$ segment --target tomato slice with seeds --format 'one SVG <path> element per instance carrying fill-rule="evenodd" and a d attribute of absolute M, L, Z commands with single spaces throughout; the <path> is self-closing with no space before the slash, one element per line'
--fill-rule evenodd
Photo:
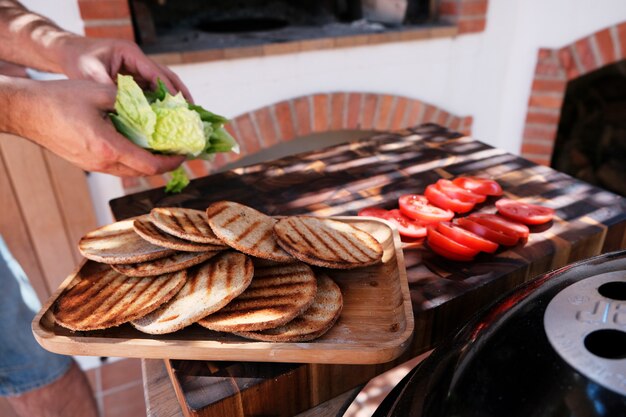
<path fill-rule="evenodd" d="M 522 238 L 527 238 L 529 235 L 529 228 L 525 225 L 521 223 L 507 219 L 499 215 L 486 213 L 473 213 L 467 217 L 480 224 L 482 224 L 492 229 L 498 230 L 506 234 L 510 234 Z"/>
<path fill-rule="evenodd" d="M 481 203 L 486 200 L 486 196 L 481 194 L 475 193 L 469 190 L 467 190 L 453 183 L 452 181 L 444 179 L 439 179 L 436 183 L 437 188 L 449 197 L 452 198 L 467 202 L 477 203 Z"/>
<path fill-rule="evenodd" d="M 427 241 L 429 245 L 433 245 L 459 255 L 463 257 L 467 257 L 472 258 L 478 254 L 479 250 L 466 246 L 451 239 L 440 233 L 435 227 L 431 226 L 428 229 Z"/>
<path fill-rule="evenodd" d="M 473 260 L 473 257 L 464 256 L 454 252 L 452 252 L 444 248 L 428 242 L 428 247 L 434 252 L 443 257 L 450 260 L 467 262 Z"/>
<path fill-rule="evenodd" d="M 412 239 L 425 237 L 428 232 L 424 223 L 410 218 L 404 215 L 399 209 L 394 209 L 387 212 L 385 219 L 394 224 L 397 228 L 401 236 Z"/>
<path fill-rule="evenodd" d="M 437 230 L 443 235 L 465 246 L 481 251 L 491 253 L 495 252 L 498 248 L 498 244 L 482 237 L 468 230 L 463 228 L 456 224 L 449 222 L 442 222 L 437 225 Z"/>
<path fill-rule="evenodd" d="M 508 218 L 525 224 L 532 225 L 544 224 L 552 220 L 555 213 L 554 209 L 533 204 L 525 203 L 504 198 L 497 201 L 496 205 L 499 214 Z"/>
<path fill-rule="evenodd" d="M 377 207 L 367 207 L 362 209 L 358 211 L 358 216 L 367 216 L 380 218 L 385 219 L 388 212 L 388 210 Z"/>
<path fill-rule="evenodd" d="M 514 246 L 520 240 L 517 236 L 506 234 L 478 223 L 468 218 L 459 218 L 457 221 L 460 226 L 488 240 L 504 246 Z"/>
<path fill-rule="evenodd" d="M 476 193 L 488 196 L 499 196 L 503 194 L 502 189 L 500 185 L 495 181 L 490 179 L 477 177 L 456 177 L 452 182 L 460 187 L 473 192 Z"/>
<path fill-rule="evenodd" d="M 475 204 L 471 202 L 467 202 L 455 199 L 449 197 L 437 188 L 435 184 L 427 185 L 427 187 L 424 194 L 431 204 L 446 210 L 450 210 L 457 213 L 465 213 L 473 209 Z"/>
<path fill-rule="evenodd" d="M 401 196 L 399 199 L 399 210 L 405 215 L 413 219 L 429 223 L 443 221 L 448 221 L 454 217 L 454 212 L 440 208 L 429 203 L 429 201 L 425 196 L 416 194 L 407 194 Z"/>

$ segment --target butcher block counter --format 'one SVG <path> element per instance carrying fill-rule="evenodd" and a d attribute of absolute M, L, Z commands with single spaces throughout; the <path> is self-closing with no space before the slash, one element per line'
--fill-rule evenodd
<path fill-rule="evenodd" d="M 144 365 L 148 411 L 151 416 L 179 415 L 194 416 L 289 416 L 308 411 L 309 415 L 339 415 L 361 386 L 375 376 L 430 349 L 477 311 L 508 290 L 539 274 L 594 255 L 626 247 L 626 199 L 544 166 L 540 166 L 471 138 L 462 136 L 435 125 L 425 125 L 404 131 L 382 134 L 357 141 L 196 179 L 180 194 L 168 195 L 160 188 L 112 200 L 111 207 L 116 218 L 122 219 L 148 212 L 154 207 L 177 206 L 204 210 L 210 203 L 221 200 L 237 201 L 271 215 L 355 216 L 362 207 L 397 208 L 398 196 L 410 193 L 422 194 L 426 186 L 442 178 L 450 179 L 462 175 L 491 177 L 499 182 L 506 197 L 546 205 L 556 210 L 556 218 L 548 225 L 533 227 L 527 243 L 499 250 L 494 254 L 479 254 L 472 263 L 447 261 L 419 244 L 406 245 L 403 251 L 414 318 L 414 332 L 411 344 L 401 356 L 388 363 L 365 365 L 198 361 L 184 360 L 145 360 Z M 481 211 L 494 212 L 493 198 L 475 208 Z M 334 408 L 327 405 L 335 398 Z"/>

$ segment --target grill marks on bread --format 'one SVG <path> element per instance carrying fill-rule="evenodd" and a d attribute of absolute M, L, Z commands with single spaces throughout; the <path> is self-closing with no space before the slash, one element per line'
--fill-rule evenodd
<path fill-rule="evenodd" d="M 275 328 L 254 332 L 236 332 L 236 334 L 249 339 L 272 342 L 300 342 L 312 340 L 321 336 L 325 333 L 332 327 L 339 317 L 343 307 L 343 300 L 341 292 L 336 283 L 326 275 L 321 274 L 317 276 L 317 293 L 311 306 L 302 314 L 284 325 Z"/>
<path fill-rule="evenodd" d="M 343 269 L 355 268 L 379 263 L 382 259 L 383 251 L 382 245 L 369 234 L 349 224 L 329 219 L 302 216 L 300 217 L 289 217 L 279 220 L 274 228 L 278 242 L 283 248 L 297 259 L 318 266 Z"/>
<path fill-rule="evenodd" d="M 240 331 L 260 330 L 279 326 L 292 320 L 308 308 L 313 301 L 317 288 L 316 280 L 313 272 L 310 267 L 300 262 L 295 263 L 270 265 L 262 263 L 255 264 L 254 277 L 249 287 L 239 296 L 223 308 L 199 321 L 199 324 L 212 330 L 233 332 Z"/>
<path fill-rule="evenodd" d="M 215 234 L 207 222 L 206 216 L 203 211 L 183 208 L 153 208 L 150 213 L 150 219 L 156 227 L 174 236 L 194 242 L 221 246 L 225 245 Z"/>
<path fill-rule="evenodd" d="M 74 330 L 98 330 L 116 326 L 146 315 L 173 297 L 185 283 L 187 275 L 185 271 L 148 278 L 128 277 L 108 268 L 84 277 L 75 285 L 63 293 L 56 302 L 55 309 L 55 319 L 61 326 Z"/>
<path fill-rule="evenodd" d="M 214 312 L 219 310 L 244 291 L 251 284 L 253 273 L 253 265 L 251 260 L 244 254 L 229 251 L 223 253 L 200 265 L 188 270 L 189 275 L 185 286 L 177 293 L 175 297 L 155 311 L 132 322 L 133 326 L 144 333 L 159 334 L 170 333 L 185 327 Z"/>
<path fill-rule="evenodd" d="M 79 250 L 84 257 L 98 262 L 109 264 L 125 264 L 143 262 L 160 258 L 173 254 L 173 250 L 152 244 L 141 237 L 134 230 L 133 225 L 134 219 L 129 219 L 104 226 L 86 234 L 79 242 L 78 246 Z M 136 219 L 145 220 L 148 216 L 142 216 Z"/>
<path fill-rule="evenodd" d="M 209 224 L 217 236 L 228 245 L 242 252 L 255 257 L 283 262 L 288 262 L 293 260 L 292 256 L 282 249 L 276 240 L 273 230 L 276 220 L 254 209 L 238 203 L 225 201 L 220 201 L 210 205 L 206 211 Z"/>
<path fill-rule="evenodd" d="M 152 244 L 180 251 L 191 252 L 202 252 L 226 249 L 227 245 L 215 245 L 211 244 L 194 242 L 177 237 L 166 232 L 154 225 L 151 221 L 145 219 L 143 220 L 135 220 L 133 224 L 133 228 L 138 235 Z"/>
<path fill-rule="evenodd" d="M 155 276 L 167 273 L 179 271 L 199 264 L 217 255 L 221 251 L 199 252 L 178 252 L 172 255 L 152 261 L 132 264 L 114 264 L 110 266 L 120 273 L 128 276 L 137 277 L 144 277 Z"/>

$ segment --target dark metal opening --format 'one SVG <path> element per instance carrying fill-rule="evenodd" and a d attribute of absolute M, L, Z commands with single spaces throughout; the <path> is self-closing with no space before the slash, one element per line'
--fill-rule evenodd
<path fill-rule="evenodd" d="M 603 284 L 598 288 L 598 292 L 603 296 L 615 300 L 626 301 L 626 282 L 616 281 Z"/>
<path fill-rule="evenodd" d="M 209 20 L 200 22 L 196 27 L 198 29 L 205 32 L 216 33 L 235 33 L 264 31 L 268 31 L 278 29 L 285 27 L 289 24 L 287 20 L 264 17 L 254 18 L 250 17 L 248 18 L 227 18 L 219 20 Z"/>
<path fill-rule="evenodd" d="M 610 329 L 602 329 L 591 333 L 585 337 L 584 344 L 588 351 L 597 356 L 607 359 L 626 359 L 626 332 Z"/>

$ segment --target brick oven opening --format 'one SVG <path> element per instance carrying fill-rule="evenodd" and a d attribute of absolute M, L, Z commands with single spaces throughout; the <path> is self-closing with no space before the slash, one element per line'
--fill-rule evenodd
<path fill-rule="evenodd" d="M 626 60 L 622 60 L 570 81 L 567 86 L 551 162 L 552 167 L 582 180 L 622 195 L 626 197 Z"/>
<path fill-rule="evenodd" d="M 131 10 L 136 40 L 147 53 L 176 52 L 251 46 L 273 43 L 293 42 L 301 40 L 398 31 L 435 22 L 438 0 L 300 0 L 296 2 L 285 0 L 213 0 L 209 2 L 198 0 L 130 0 Z"/>

